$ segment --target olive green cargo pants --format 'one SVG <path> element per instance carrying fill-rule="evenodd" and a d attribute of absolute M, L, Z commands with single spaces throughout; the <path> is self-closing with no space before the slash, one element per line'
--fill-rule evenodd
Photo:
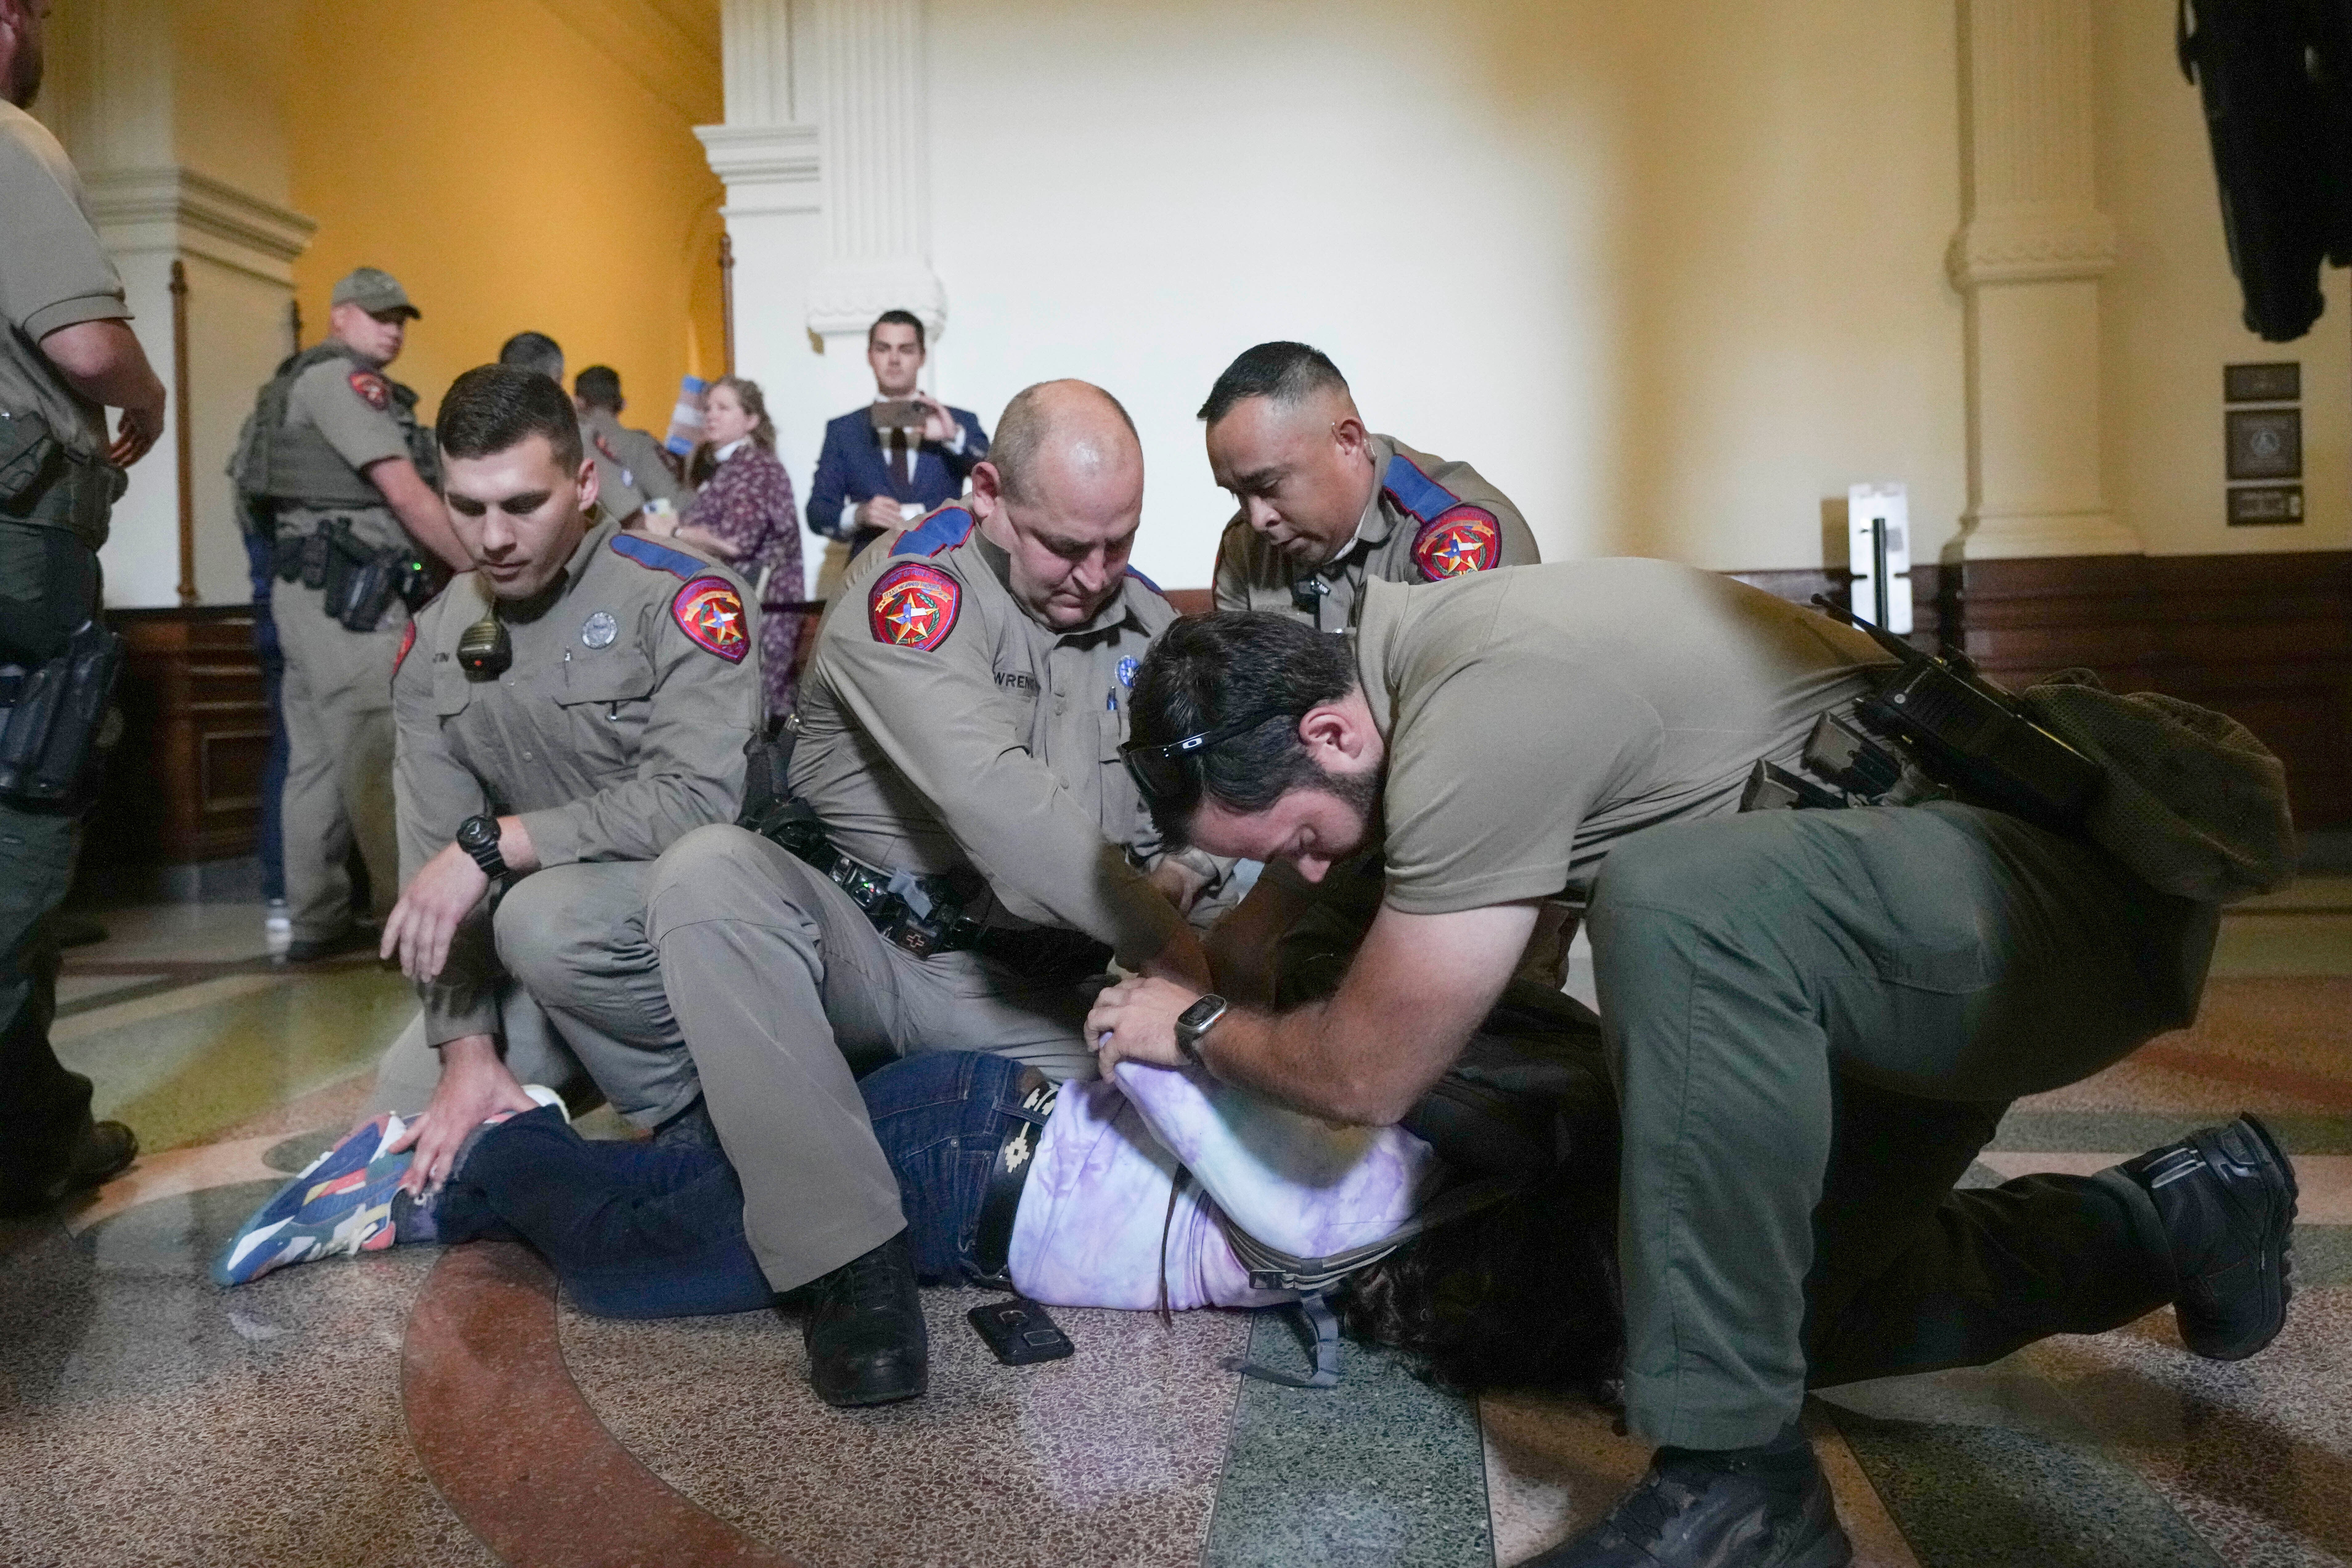
<path fill-rule="evenodd" d="M 1654 829 L 1625 840 L 1603 863 L 1589 911 L 1603 1024 L 1624 1126 L 1619 1227 L 1628 1331 L 1626 1397 L 1631 1426 L 1656 1444 L 1717 1448 L 1763 1443 L 1797 1415 L 1806 1385 L 1983 1362 L 2048 1333 L 2110 1329 L 2172 1299 L 2173 1272 L 2152 1205 L 2128 1178 L 2037 1176 L 1991 1190 L 1952 1191 L 2011 1100 L 2085 1078 L 2195 1014 L 2217 925 L 2216 910 L 2156 895 L 2102 852 L 1995 813 L 1941 804 L 1919 808 L 1762 813 Z"/>

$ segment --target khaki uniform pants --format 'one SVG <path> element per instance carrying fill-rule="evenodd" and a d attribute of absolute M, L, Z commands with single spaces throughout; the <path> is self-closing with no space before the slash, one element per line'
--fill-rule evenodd
<path fill-rule="evenodd" d="M 857 1258 L 904 1228 L 898 1184 L 874 1137 L 852 1070 L 923 1050 L 984 1050 L 1012 1057 L 1061 1079 L 1095 1070 L 1080 1028 L 1090 999 L 1077 985 L 1040 985 L 969 951 L 920 959 L 885 941 L 842 889 L 789 852 L 743 829 L 712 826 L 686 836 L 657 862 L 647 889 L 646 929 L 659 952 L 665 989 L 698 1070 L 717 1133 L 744 1187 L 746 1235 L 771 1284 L 786 1291 Z"/>
<path fill-rule="evenodd" d="M 499 996 L 501 1055 L 520 1081 L 575 1089 L 583 1074 L 621 1115 L 637 1126 L 652 1130 L 690 1105 L 699 1092 L 692 1061 L 681 1042 L 662 984 L 657 955 L 646 935 L 644 884 L 653 867 L 644 862 L 596 862 L 550 868 L 520 879 L 500 900 L 493 919 L 497 951 L 509 977 Z M 387 1048 L 367 1112 L 419 1110 L 429 1101 L 440 1072 L 439 1052 L 426 1043 L 421 1016 Z"/>
<path fill-rule="evenodd" d="M 368 868 L 375 913 L 389 912 L 400 886 L 393 781 L 394 727 L 389 686 L 406 621 L 394 615 L 374 633 L 352 633 L 322 611 L 323 593 L 297 582 L 273 588 L 273 612 L 285 660 L 281 699 L 289 745 L 289 768 L 282 797 L 285 877 L 293 937 L 303 942 L 332 939 L 350 924 L 350 880 L 344 864 L 355 842 Z"/>
<path fill-rule="evenodd" d="M 1806 1385 L 1987 1362 L 2047 1333 L 2102 1331 L 2169 1300 L 2176 1287 L 2163 1231 L 2147 1194 L 2126 1176 L 2034 1176 L 1991 1190 L 1952 1190 L 2012 1099 L 2084 1079 L 2194 1015 L 2217 926 L 2216 910 L 2157 895 L 2102 852 L 1992 812 L 1943 804 L 1917 808 L 1762 813 L 1650 830 L 1613 849 L 1596 881 L 1590 915 L 1603 1027 L 1623 1118 L 1620 1236 L 1628 1340 L 1625 1393 L 1630 1425 L 1653 1443 L 1712 1448 L 1762 1444 L 1797 1415 Z"/>

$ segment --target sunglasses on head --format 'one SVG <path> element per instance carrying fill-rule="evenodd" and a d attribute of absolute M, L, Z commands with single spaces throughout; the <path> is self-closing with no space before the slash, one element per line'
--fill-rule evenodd
<path fill-rule="evenodd" d="M 1201 782 L 1200 754 L 1210 747 L 1251 731 L 1272 718 L 1284 716 L 1281 710 L 1266 710 L 1235 721 L 1164 743 L 1148 744 L 1132 742 L 1121 746 L 1119 755 L 1129 773 L 1148 801 L 1167 801 L 1185 797 L 1198 791 Z"/>

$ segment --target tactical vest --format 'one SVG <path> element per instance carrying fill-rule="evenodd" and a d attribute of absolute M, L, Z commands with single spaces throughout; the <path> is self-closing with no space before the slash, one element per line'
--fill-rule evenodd
<path fill-rule="evenodd" d="M 376 370 L 341 342 L 331 338 L 286 360 L 261 390 L 242 430 L 227 471 L 239 494 L 320 508 L 383 506 L 383 495 L 367 478 L 346 462 L 314 426 L 292 427 L 288 425 L 288 405 L 294 381 L 314 365 L 339 357 L 363 370 Z M 391 412 L 402 429 L 413 461 L 428 484 L 438 486 L 437 452 L 429 429 L 419 425 L 414 413 L 418 395 L 411 389 L 385 376 L 393 399 Z"/>

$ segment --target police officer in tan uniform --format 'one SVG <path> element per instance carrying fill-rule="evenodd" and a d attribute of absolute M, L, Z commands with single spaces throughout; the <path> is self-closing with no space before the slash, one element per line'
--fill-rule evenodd
<path fill-rule="evenodd" d="M 1540 559 L 1517 506 L 1467 465 L 1432 458 L 1366 429 L 1344 379 L 1328 356 L 1304 343 L 1274 341 L 1244 351 L 1218 378 L 1200 412 L 1214 477 L 1242 507 L 1222 536 L 1213 581 L 1217 609 L 1272 611 L 1336 633 L 1357 626 L 1367 581 L 1425 584 Z M 1313 888 L 1280 864 L 1270 866 L 1235 918 L 1212 938 L 1212 955 L 1227 987 L 1249 1000 L 1304 1000 L 1334 985 L 1380 904 L 1383 868 L 1376 853 L 1339 868 Z M 1549 913 L 1530 945 L 1526 972 L 1560 984 L 1570 930 L 1563 910 Z"/>
<path fill-rule="evenodd" d="M 576 376 L 573 390 L 583 437 L 598 467 L 601 504 L 606 513 L 626 524 L 651 501 L 674 509 L 686 489 L 670 467 L 661 443 L 649 433 L 623 426 L 619 417 L 624 405 L 619 374 L 608 366 L 591 365 Z"/>
<path fill-rule="evenodd" d="M 121 282 L 98 239 L 80 183 L 58 142 L 27 112 L 43 78 L 46 0 L 0 0 L 0 1215 L 30 1213 L 118 1173 L 136 1156 L 137 1140 L 123 1123 L 91 1120 L 92 1081 L 60 1066 L 49 1043 L 58 957 L 46 923 L 70 884 L 101 700 L 43 725 L 26 691 L 119 656 L 119 641 L 100 622 L 99 552 L 128 466 L 149 451 L 163 427 L 166 396 L 129 326 Z M 119 435 L 109 441 L 104 408 L 122 408 Z"/>
<path fill-rule="evenodd" d="M 1969 799 L 1969 772 L 1944 773 L 1963 798 L 1807 810 L 1741 810 L 1757 763 L 1805 767 L 1817 721 L 1880 691 L 1891 657 L 1858 631 L 1727 579 L 1662 561 L 1561 562 L 1420 589 L 1373 583 L 1354 639 L 1325 638 L 1267 613 L 1185 621 L 1157 643 L 1135 686 L 1136 763 L 1163 826 L 1216 852 L 1289 860 L 1310 879 L 1369 841 L 1387 847 L 1384 901 L 1360 955 L 1328 1002 L 1274 1013 L 1237 1006 L 1178 1035 L 1192 993 L 1147 977 L 1106 991 L 1088 1024 L 1110 1059 L 1183 1062 L 1339 1121 L 1395 1121 L 1455 1057 L 1508 980 L 1540 901 L 1562 892 L 1587 906 L 1622 1138 L 1618 1237 L 1625 1322 L 1623 1403 L 1631 1429 L 1660 1446 L 1650 1474 L 1612 1514 L 1539 1562 L 1559 1568 L 1772 1568 L 1845 1563 L 1851 1554 L 1798 1417 L 1807 1387 L 1988 1362 L 2048 1334 L 2104 1332 L 2170 1301 L 2186 1347 L 2213 1360 L 2253 1354 L 2284 1324 L 2294 1174 L 2259 1122 L 2245 1117 L 2092 1175 L 2028 1175 L 1992 1191 L 1955 1190 L 2013 1098 L 2077 1081 L 2195 1016 L 2219 921 L 2211 895 L 2272 886 L 2292 865 L 2283 787 L 2242 749 L 2225 808 L 2200 819 L 2143 807 L 2061 832 Z M 2146 709 L 2168 739 L 2153 769 L 2223 776 L 2179 717 Z M 2159 889 L 2133 841 L 2209 872 Z M 2237 843 L 2224 874 L 2209 831 Z"/>
<path fill-rule="evenodd" d="M 1468 465 L 1433 458 L 1367 430 L 1345 381 L 1328 357 L 1304 343 L 1275 342 L 1248 349 L 1220 375 L 1202 407 L 1208 457 L 1218 484 L 1235 497 L 1240 508 L 1221 539 L 1213 583 L 1216 608 L 1268 610 L 1293 615 L 1321 629 L 1339 632 L 1356 625 L 1367 580 L 1423 584 L 1540 559 L 1517 508 Z"/>
<path fill-rule="evenodd" d="M 281 818 L 294 961 L 327 956 L 354 941 L 346 858 L 355 843 L 366 865 L 375 909 L 388 910 L 398 884 L 391 783 L 394 741 L 388 682 L 413 607 L 429 593 L 425 553 L 457 571 L 468 565 L 434 486 L 432 437 L 415 418 L 415 394 L 382 374 L 402 350 L 407 323 L 421 314 L 390 274 L 363 266 L 334 285 L 328 339 L 289 360 L 260 394 L 230 468 L 247 505 L 274 517 L 278 580 L 271 604 L 285 659 L 282 701 L 289 753 Z"/>
<path fill-rule="evenodd" d="M 1222 868 L 1205 858 L 1168 860 L 1118 761 L 1129 679 L 1174 609 L 1125 563 L 1141 511 L 1142 455 L 1123 409 L 1100 389 L 1067 381 L 1029 388 L 1009 405 L 989 459 L 977 467 L 971 506 L 950 505 L 860 555 L 823 625 L 805 685 L 789 783 L 818 829 L 795 839 L 801 853 L 731 826 L 690 834 L 655 868 L 646 911 L 673 1006 L 701 1078 L 719 1138 L 743 1182 L 747 1234 L 777 1289 L 820 1281 L 809 1333 L 813 1381 L 835 1404 L 875 1404 L 923 1392 L 927 1354 L 896 1182 L 872 1136 L 850 1068 L 918 1050 L 994 1049 L 1060 1077 L 1090 1069 L 1078 984 L 1112 954 L 1146 973 L 1202 973 L 1202 954 L 1181 910 Z"/>
<path fill-rule="evenodd" d="M 729 569 L 590 518 L 597 485 L 568 398 L 552 380 L 509 367 L 484 366 L 460 376 L 441 405 L 439 429 L 451 520 L 478 563 L 418 615 L 392 680 L 399 730 L 399 823 L 406 885 L 383 940 L 418 984 L 424 1018 L 394 1045 L 380 1071 L 373 1110 L 429 1110 L 414 1181 L 437 1181 L 463 1134 L 496 1110 L 530 1107 L 521 1081 L 562 1083 L 581 1067 L 631 1122 L 659 1130 L 693 1107 L 698 1091 L 643 925 L 643 877 L 662 850 L 695 827 L 732 820 L 740 805 L 747 744 L 761 710 L 756 627 L 742 584 Z"/>

